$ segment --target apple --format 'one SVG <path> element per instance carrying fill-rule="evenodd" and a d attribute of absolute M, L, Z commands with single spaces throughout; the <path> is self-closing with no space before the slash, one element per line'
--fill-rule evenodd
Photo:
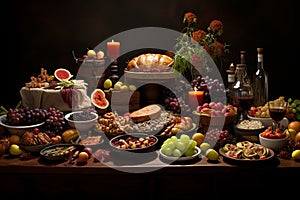
<path fill-rule="evenodd" d="M 88 161 L 89 157 L 88 153 L 84 151 L 81 151 L 78 155 L 77 159 L 77 163 L 86 163 Z"/>
<path fill-rule="evenodd" d="M 82 150 L 87 153 L 88 153 L 90 159 L 91 155 L 92 157 L 93 152 L 92 148 L 88 147 L 86 147 Z"/>
<path fill-rule="evenodd" d="M 93 50 L 88 50 L 87 52 L 87 56 L 91 58 L 91 57 L 95 57 L 96 56 L 96 52 Z"/>
<path fill-rule="evenodd" d="M 96 58 L 99 59 L 105 58 L 104 57 L 104 52 L 100 50 L 100 52 L 99 50 L 96 54 Z"/>

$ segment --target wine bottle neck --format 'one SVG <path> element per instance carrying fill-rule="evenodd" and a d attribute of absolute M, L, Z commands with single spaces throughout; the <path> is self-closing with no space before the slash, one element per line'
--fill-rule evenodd
<path fill-rule="evenodd" d="M 257 64 L 258 68 L 263 68 L 263 55 L 262 54 L 258 54 L 257 57 L 258 58 L 257 62 L 258 60 Z"/>

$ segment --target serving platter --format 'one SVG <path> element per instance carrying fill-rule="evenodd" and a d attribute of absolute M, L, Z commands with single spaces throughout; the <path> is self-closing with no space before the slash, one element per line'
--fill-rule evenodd
<path fill-rule="evenodd" d="M 82 150 L 83 148 L 83 146 L 82 145 L 74 144 L 69 143 L 69 144 L 60 143 L 60 144 L 51 145 L 46 147 L 40 151 L 40 155 L 44 158 L 48 160 L 66 160 L 77 150 Z"/>
<path fill-rule="evenodd" d="M 273 150 L 269 148 L 267 148 L 269 152 L 268 156 L 264 157 L 266 158 L 260 159 L 254 159 L 238 158 L 227 155 L 225 149 L 224 151 L 223 147 L 220 147 L 219 150 L 220 155 L 221 155 L 227 159 L 234 161 L 243 162 L 262 162 L 270 160 L 275 156 L 275 154 Z M 261 146 L 260 144 L 253 143 L 256 145 L 260 145 Z"/>

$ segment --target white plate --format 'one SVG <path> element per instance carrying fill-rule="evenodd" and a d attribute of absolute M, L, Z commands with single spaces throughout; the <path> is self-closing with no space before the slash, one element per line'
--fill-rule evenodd
<path fill-rule="evenodd" d="M 199 157 L 201 151 L 199 147 L 195 147 L 197 151 L 197 153 L 191 156 L 186 156 L 178 157 L 172 156 L 168 156 L 162 153 L 161 149 L 159 150 L 159 154 L 165 159 L 173 161 L 185 161 L 192 160 Z"/>

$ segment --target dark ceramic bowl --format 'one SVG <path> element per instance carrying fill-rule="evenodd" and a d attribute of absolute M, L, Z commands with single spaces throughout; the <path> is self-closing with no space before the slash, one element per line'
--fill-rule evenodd
<path fill-rule="evenodd" d="M 111 147 L 118 152 L 122 152 L 127 151 L 125 152 L 145 153 L 155 151 L 157 147 L 158 139 L 156 136 L 143 133 L 129 133 L 131 134 L 127 134 L 119 135 L 111 139 L 109 142 L 110 147 Z"/>

